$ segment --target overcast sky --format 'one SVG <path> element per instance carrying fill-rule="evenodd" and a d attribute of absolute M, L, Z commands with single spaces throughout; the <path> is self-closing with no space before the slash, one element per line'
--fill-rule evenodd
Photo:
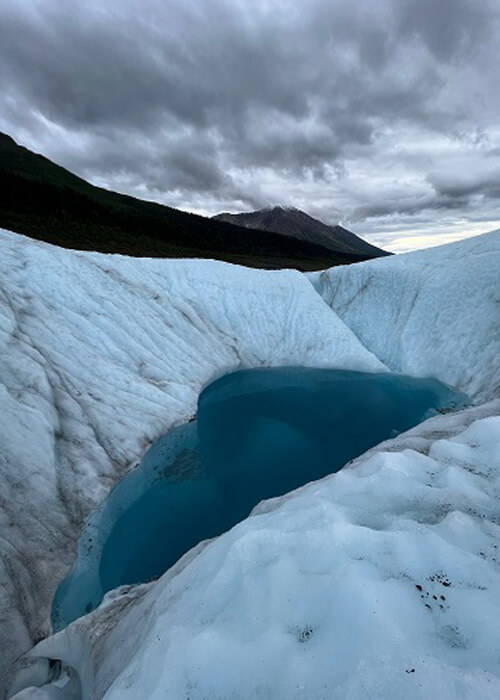
<path fill-rule="evenodd" d="M 329 223 L 339 222 L 370 241 L 396 251 L 423 247 L 500 227 L 500 0 L 84 0 L 2 0 L 0 7 L 0 128 L 22 143 L 99 185 L 203 214 L 251 210 L 277 204 L 296 206 Z"/>

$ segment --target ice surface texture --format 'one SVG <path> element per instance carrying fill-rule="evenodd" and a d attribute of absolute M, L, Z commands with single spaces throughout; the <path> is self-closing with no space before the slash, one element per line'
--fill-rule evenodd
<path fill-rule="evenodd" d="M 458 387 L 479 400 L 498 395 L 500 391 L 500 276 L 499 232 L 493 232 L 457 243 L 384 259 L 381 264 L 369 262 L 355 267 L 342 266 L 320 273 L 313 273 L 317 288 L 331 307 L 354 332 L 364 345 L 393 370 L 419 376 L 435 376 L 445 383 Z"/>

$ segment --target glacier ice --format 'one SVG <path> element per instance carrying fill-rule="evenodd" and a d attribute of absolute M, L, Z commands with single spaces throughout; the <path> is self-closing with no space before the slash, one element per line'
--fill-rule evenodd
<path fill-rule="evenodd" d="M 28 665 L 38 657 L 59 658 L 79 673 L 85 697 L 183 697 L 231 697 L 237 684 L 242 697 L 364 697 L 367 687 L 372 697 L 498 697 L 500 676 L 498 643 L 493 621 L 498 618 L 499 576 L 497 559 L 500 429 L 498 400 L 500 380 L 500 232 L 441 247 L 328 271 L 310 279 L 293 271 L 265 272 L 209 261 L 144 260 L 63 250 L 7 232 L 0 233 L 0 389 L 2 406 L 0 472 L 0 581 L 1 687 L 8 687 L 11 669 Z M 70 566 L 83 519 L 161 434 L 193 416 L 199 391 L 211 380 L 233 369 L 289 364 L 371 371 L 397 370 L 413 376 L 432 376 L 469 394 L 478 406 L 456 414 L 437 417 L 371 451 L 341 473 L 259 506 L 252 516 L 215 541 L 198 546 L 155 583 L 111 593 L 98 610 L 49 638 L 49 607 L 56 586 Z M 50 697 L 51 685 L 23 696 Z M 15 659 L 41 638 L 46 638 L 16 664 Z M 445 589 L 446 611 L 433 605 Z"/>
<path fill-rule="evenodd" d="M 385 259 L 381 265 L 369 261 L 352 269 L 348 266 L 333 268 L 322 273 L 313 273 L 313 282 L 331 307 L 367 347 L 392 370 L 419 376 L 434 376 L 482 401 L 500 393 L 500 280 L 498 243 L 500 232 L 496 231 L 452 244 Z"/>
<path fill-rule="evenodd" d="M 0 346 L 2 419 L 0 423 L 0 492 L 3 498 L 0 513 L 0 689 L 8 685 L 5 676 L 18 654 L 49 633 L 49 609 L 56 587 L 70 566 L 83 519 L 101 502 L 112 485 L 141 458 L 148 447 L 163 433 L 194 415 L 198 394 L 206 383 L 229 371 L 245 367 L 291 365 L 330 366 L 380 372 L 386 368 L 329 309 L 302 274 L 294 271 L 265 272 L 213 261 L 142 259 L 69 251 L 5 231 L 0 233 Z"/>

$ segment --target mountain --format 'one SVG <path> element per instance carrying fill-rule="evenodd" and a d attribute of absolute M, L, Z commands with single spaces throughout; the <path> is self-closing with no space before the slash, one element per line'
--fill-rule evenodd
<path fill-rule="evenodd" d="M 384 256 L 388 253 L 368 243 L 340 225 L 332 226 L 310 216 L 304 212 L 295 208 L 278 206 L 247 213 L 232 214 L 228 213 L 222 213 L 213 217 L 214 219 L 253 229 L 285 234 L 299 240 L 320 245 L 336 253 L 361 255 L 370 258 Z"/>
<path fill-rule="evenodd" d="M 188 258 L 212 258 L 259 268 L 295 268 L 301 270 L 315 270 L 362 260 L 372 255 L 335 251 L 318 243 L 269 232 L 254 232 L 250 235 L 247 229 L 221 221 L 183 212 L 160 204 L 144 201 L 94 186 L 46 158 L 19 145 L 5 133 L 0 135 L 0 227 L 67 248 L 131 255 L 141 257 Z"/>

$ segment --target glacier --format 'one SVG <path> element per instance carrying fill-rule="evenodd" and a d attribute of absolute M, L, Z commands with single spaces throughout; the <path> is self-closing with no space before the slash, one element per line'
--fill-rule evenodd
<path fill-rule="evenodd" d="M 500 461 L 500 231 L 437 248 L 307 275 L 292 271 L 259 271 L 213 261 L 151 260 L 64 250 L 2 230 L 0 237 L 1 486 L 0 591 L 0 687 L 16 698 L 261 697 L 275 698 L 396 697 L 498 697 L 500 690 L 500 646 L 494 623 L 500 611 L 498 558 Z M 476 405 L 455 414 L 438 416 L 366 453 L 339 473 L 258 506 L 247 519 L 214 541 L 200 543 L 157 581 L 108 593 L 99 609 L 50 636 L 50 606 L 56 587 L 72 565 L 83 520 L 161 434 L 193 417 L 199 392 L 211 381 L 236 368 L 299 365 L 432 376 L 468 394 Z M 56 664 L 48 659 L 62 660 L 64 672 L 51 682 Z"/>

